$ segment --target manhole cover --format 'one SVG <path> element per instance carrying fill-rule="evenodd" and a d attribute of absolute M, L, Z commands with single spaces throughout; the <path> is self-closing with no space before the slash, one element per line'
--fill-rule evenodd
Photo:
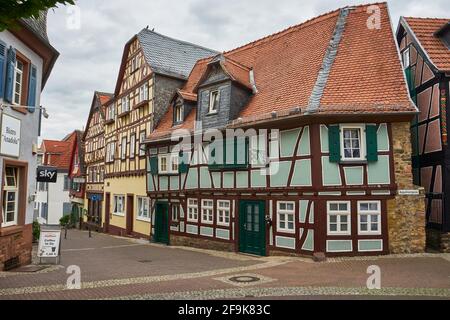
<path fill-rule="evenodd" d="M 143 263 L 150 263 L 153 261 L 149 260 L 141 260 L 138 262 Z"/>
<path fill-rule="evenodd" d="M 235 277 L 229 278 L 229 280 L 234 282 L 241 283 L 250 283 L 260 281 L 260 278 L 251 276 L 239 276 Z"/>

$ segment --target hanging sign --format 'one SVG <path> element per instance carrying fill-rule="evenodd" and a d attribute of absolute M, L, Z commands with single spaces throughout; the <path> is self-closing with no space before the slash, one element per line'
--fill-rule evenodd
<path fill-rule="evenodd" d="M 45 167 L 41 166 L 37 168 L 37 182 L 52 183 L 56 183 L 57 181 L 57 168 L 53 167 Z"/>
<path fill-rule="evenodd" d="M 0 154 L 7 156 L 16 157 L 18 158 L 20 154 L 21 126 L 21 120 L 18 119 L 4 113 L 3 112 L 1 119 L 1 129 L 0 150 Z"/>
<path fill-rule="evenodd" d="M 61 238 L 61 230 L 45 230 L 41 229 L 37 256 L 40 258 L 55 258 L 59 257 L 60 244 Z"/>

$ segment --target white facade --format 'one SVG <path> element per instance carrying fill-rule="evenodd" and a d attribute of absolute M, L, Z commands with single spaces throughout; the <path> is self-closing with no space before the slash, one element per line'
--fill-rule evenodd
<path fill-rule="evenodd" d="M 33 151 L 33 145 L 37 147 L 39 124 L 39 110 L 37 109 L 32 113 L 28 112 L 25 114 L 12 109 L 8 106 L 4 106 L 0 111 L 0 116 L 6 114 L 20 120 L 20 148 L 19 157 L 4 156 L 0 155 L 0 168 L 3 168 L 3 163 L 5 159 L 24 162 L 28 164 L 27 177 L 27 186 L 25 224 L 30 224 L 33 222 L 34 204 L 33 198 L 36 188 L 36 176 L 37 158 Z M 0 33 L 0 41 L 6 44 L 7 49 L 11 47 L 16 49 L 22 55 L 28 59 L 32 65 L 36 66 L 37 70 L 36 97 L 36 106 L 40 106 L 40 98 L 42 78 L 43 63 L 43 59 L 39 56 L 21 41 L 8 31 L 4 31 Z M 0 102 L 3 103 L 3 100 L 0 96 Z"/>
<path fill-rule="evenodd" d="M 38 188 L 36 202 L 37 221 L 42 224 L 55 225 L 60 225 L 60 219 L 65 215 L 70 214 L 71 206 L 71 201 L 69 191 L 70 183 L 68 183 L 68 172 L 59 172 L 57 176 L 57 182 L 53 184 L 51 183 L 48 184 L 48 191 L 42 190 L 45 184 L 38 184 Z"/>

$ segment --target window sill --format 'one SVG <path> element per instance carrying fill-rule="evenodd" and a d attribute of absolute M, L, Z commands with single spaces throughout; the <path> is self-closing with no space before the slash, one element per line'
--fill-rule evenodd
<path fill-rule="evenodd" d="M 133 105 L 133 110 L 141 108 L 143 106 L 148 105 L 148 104 L 150 100 L 147 99 L 147 100 L 142 101 L 137 104 L 134 107 Z"/>
<path fill-rule="evenodd" d="M 278 228 L 277 227 L 277 232 L 280 233 L 288 234 L 293 235 L 295 235 L 295 230 L 289 230 Z"/>
<path fill-rule="evenodd" d="M 250 167 L 249 166 L 248 164 L 244 164 L 240 165 L 209 165 L 208 167 L 210 171 L 225 171 L 242 170 L 246 170 Z"/>
<path fill-rule="evenodd" d="M 0 227 L 0 237 L 8 236 L 11 235 L 15 234 L 22 233 L 23 229 L 23 226 L 10 226 L 8 227 Z"/>
<path fill-rule="evenodd" d="M 143 218 L 140 217 L 136 218 L 136 220 L 142 222 L 151 223 L 151 219 L 149 218 Z"/>
<path fill-rule="evenodd" d="M 121 217 L 125 217 L 125 213 L 112 213 L 113 216 Z"/>
<path fill-rule="evenodd" d="M 113 124 L 115 121 L 114 119 L 109 119 L 111 120 L 106 120 L 104 124 L 107 125 Z"/>
<path fill-rule="evenodd" d="M 218 111 L 214 112 L 209 112 L 205 115 L 208 116 L 213 116 L 218 114 Z"/>
<path fill-rule="evenodd" d="M 342 160 L 342 158 L 339 162 L 339 164 L 346 165 L 363 165 L 368 164 L 368 161 L 366 160 Z"/>
<path fill-rule="evenodd" d="M 130 111 L 124 111 L 126 112 L 122 112 L 122 113 L 118 115 L 118 118 L 122 118 L 130 114 L 132 112 Z"/>
<path fill-rule="evenodd" d="M 28 113 L 28 109 L 24 108 L 15 107 L 14 104 L 11 108 L 16 111 L 22 114 L 26 114 Z"/>
<path fill-rule="evenodd" d="M 347 237 L 351 236 L 351 233 L 336 233 L 328 232 L 327 234 L 328 236 Z"/>

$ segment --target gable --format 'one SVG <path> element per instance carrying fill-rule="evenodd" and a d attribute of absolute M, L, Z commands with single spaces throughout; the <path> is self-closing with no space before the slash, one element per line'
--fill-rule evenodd
<path fill-rule="evenodd" d="M 124 94 L 133 88 L 137 86 L 147 77 L 152 73 L 151 69 L 146 60 L 141 46 L 139 41 L 137 37 L 134 37 L 125 47 L 118 78 L 116 85 L 116 90 L 115 94 L 118 96 Z"/>

